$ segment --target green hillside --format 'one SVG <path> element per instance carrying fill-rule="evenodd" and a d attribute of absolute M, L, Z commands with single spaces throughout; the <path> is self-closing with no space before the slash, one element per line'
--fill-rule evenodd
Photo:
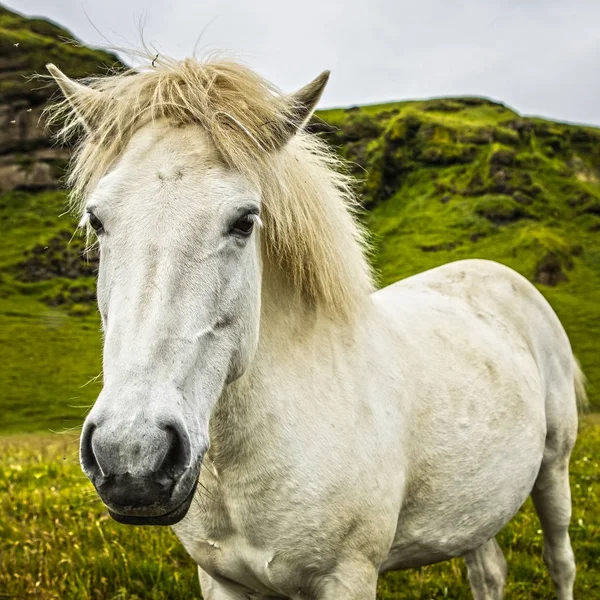
<path fill-rule="evenodd" d="M 82 77 L 98 73 L 100 66 L 109 66 L 120 63 L 115 56 L 106 52 L 81 46 L 69 31 L 44 19 L 32 19 L 24 17 L 0 5 L 0 83 L 0 104 L 20 99 L 24 99 L 31 103 L 38 101 L 44 101 L 52 90 L 31 79 L 32 74 L 45 72 L 45 65 L 49 62 L 56 62 L 73 77 Z"/>
<path fill-rule="evenodd" d="M 564 324 L 589 381 L 589 396 L 595 408 L 600 408 L 600 372 L 597 345 L 600 334 L 600 129 L 557 123 L 536 118 L 525 118 L 502 104 L 479 98 L 453 98 L 324 111 L 319 115 L 324 122 L 314 126 L 353 163 L 353 170 L 361 182 L 367 221 L 376 245 L 374 259 L 383 286 L 411 274 L 451 261 L 471 257 L 488 258 L 508 265 L 532 280 L 551 303 Z"/>
<path fill-rule="evenodd" d="M 556 123 L 535 118 L 525 118 L 500 103 L 473 97 L 439 99 L 321 111 L 309 126 L 348 158 L 362 193 L 366 210 L 363 216 L 374 236 L 374 262 L 383 285 L 440 264 L 465 257 L 484 257 L 506 263 L 534 281 L 555 308 L 566 327 L 589 380 L 592 404 L 600 409 L 600 373 L 595 345 L 600 333 L 600 129 Z M 0 195 L 0 331 L 3 368 L 0 372 L 0 431 L 40 431 L 78 426 L 101 385 L 93 379 L 101 372 L 99 322 L 94 301 L 95 256 L 82 257 L 83 241 L 73 236 L 74 220 L 65 213 L 65 192 L 18 189 Z M 46 60 L 53 60 L 72 76 L 84 76 L 116 61 L 114 56 L 61 41 L 72 36 L 62 28 L 40 19 L 27 19 L 0 7 L 0 49 L 9 62 L 0 63 L 0 105 L 19 106 L 24 97 L 30 105 L 50 96 L 52 88 L 37 89 L 22 76 L 42 69 Z M 0 165 L 12 160 L 27 164 L 35 151 L 25 145 L 15 153 L 20 137 L 11 137 L 11 147 L 3 154 L 0 144 Z"/>
<path fill-rule="evenodd" d="M 0 190 L 18 188 L 0 195 L 0 353 L 2 363 L 0 374 L 0 431 L 59 429 L 80 424 L 83 409 L 77 407 L 91 402 L 95 394 L 92 386 L 80 391 L 80 387 L 100 371 L 100 345 L 97 321 L 92 303 L 94 266 L 81 261 L 81 241 L 68 244 L 74 228 L 73 219 L 65 214 L 65 198 L 64 193 L 42 189 L 56 187 L 64 170 L 67 154 L 53 145 L 40 120 L 42 108 L 55 91 L 55 86 L 32 79 L 32 74 L 45 72 L 45 63 L 56 61 L 72 76 L 83 77 L 120 64 L 115 55 L 81 46 L 69 31 L 43 19 L 29 19 L 0 6 Z M 68 307 L 61 305 L 63 294 L 69 297 Z M 74 306 L 79 298 L 88 303 L 83 306 Z M 36 266 L 42 260 L 44 267 Z"/>
<path fill-rule="evenodd" d="M 376 250 L 374 261 L 384 284 L 437 265 L 465 257 L 484 257 L 504 262 L 533 280 L 552 303 L 566 327 L 588 377 L 592 402 L 599 407 L 600 371 L 597 365 L 596 341 L 600 336 L 600 130 L 521 117 L 506 107 L 478 98 L 413 102 L 322 112 L 319 119 L 311 125 L 353 162 L 368 209 L 364 216 L 374 235 Z M 74 225 L 72 218 L 64 213 L 64 193 L 53 191 L 35 193 L 16 191 L 0 196 L 0 223 L 9 235 L 0 237 L 0 332 L 5 367 L 1 373 L 3 430 L 33 430 L 76 426 L 98 391 L 98 383 L 80 387 L 100 372 L 98 321 L 94 304 L 94 258 L 83 258 L 81 239 L 70 240 Z"/>

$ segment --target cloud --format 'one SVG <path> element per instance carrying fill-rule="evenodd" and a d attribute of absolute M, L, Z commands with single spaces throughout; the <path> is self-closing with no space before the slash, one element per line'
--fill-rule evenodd
<path fill-rule="evenodd" d="M 479 0 L 345 0 L 306 0 L 302 3 L 277 0 L 169 0 L 102 0 L 8 0 L 7 5 L 25 14 L 46 16 L 70 29 L 87 44 L 107 44 L 90 23 L 86 14 L 100 31 L 116 45 L 137 44 L 140 19 L 145 21 L 144 37 L 166 53 L 182 58 L 190 54 L 201 32 L 200 48 L 209 49 L 224 48 L 245 60 L 287 92 L 296 89 L 326 68 L 332 69 L 332 77 L 321 104 L 329 107 L 435 96 L 477 94 L 500 100 L 525 114 L 600 125 L 600 83 L 596 74 L 600 58 L 600 3 L 595 0 L 498 0 L 492 3 Z"/>

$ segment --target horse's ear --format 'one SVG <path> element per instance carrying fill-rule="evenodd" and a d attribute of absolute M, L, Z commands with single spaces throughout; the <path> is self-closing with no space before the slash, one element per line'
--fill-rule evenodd
<path fill-rule="evenodd" d="M 308 84 L 295 93 L 288 96 L 290 107 L 289 116 L 282 133 L 279 143 L 282 147 L 296 132 L 304 127 L 312 115 L 321 97 L 330 76 L 330 71 L 326 70 Z"/>
<path fill-rule="evenodd" d="M 96 111 L 89 109 L 92 107 L 98 107 L 101 103 L 102 97 L 102 93 L 69 78 L 53 64 L 50 63 L 45 66 L 56 82 L 85 129 L 87 133 L 91 133 L 94 127 L 93 120 L 90 116 Z"/>

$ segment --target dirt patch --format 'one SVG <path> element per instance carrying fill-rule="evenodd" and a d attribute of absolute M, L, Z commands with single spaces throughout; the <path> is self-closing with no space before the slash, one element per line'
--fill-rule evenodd
<path fill-rule="evenodd" d="M 536 265 L 534 275 L 534 281 L 538 283 L 550 286 L 555 286 L 562 282 L 565 282 L 569 280 L 565 272 L 565 268 L 572 269 L 573 265 L 572 261 L 563 259 L 557 254 L 550 251 L 540 259 Z"/>
<path fill-rule="evenodd" d="M 16 278 L 21 281 L 30 283 L 52 279 L 58 277 L 64 277 L 70 279 L 95 276 L 98 270 L 99 256 L 94 252 L 85 252 L 86 245 L 84 239 L 80 237 L 73 237 L 71 232 L 64 230 L 49 240 L 47 244 L 37 244 L 25 254 L 26 258 L 16 266 Z"/>

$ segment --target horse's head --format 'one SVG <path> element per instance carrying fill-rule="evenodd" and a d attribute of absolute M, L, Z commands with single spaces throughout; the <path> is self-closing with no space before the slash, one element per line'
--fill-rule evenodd
<path fill-rule="evenodd" d="M 209 419 L 225 386 L 244 375 L 258 345 L 261 296 L 261 181 L 233 167 L 217 141 L 226 135 L 250 137 L 266 153 L 276 153 L 310 116 L 327 80 L 326 73 L 281 105 L 291 108 L 282 123 L 259 123 L 254 132 L 245 130 L 244 123 L 260 117 L 251 113 L 244 122 L 234 105 L 216 121 L 217 115 L 202 115 L 202 111 L 212 110 L 208 90 L 198 96 L 203 106 L 193 107 L 192 80 L 155 82 L 157 94 L 171 94 L 161 109 L 149 86 L 133 89 L 135 74 L 123 77 L 109 90 L 85 86 L 68 79 L 54 67 L 49 67 L 77 118 L 87 131 L 79 157 L 80 169 L 91 169 L 84 159 L 103 156 L 96 168 L 103 170 L 98 177 L 88 177 L 81 207 L 84 221 L 97 235 L 100 259 L 97 293 L 104 334 L 104 387 L 85 422 L 81 438 L 80 458 L 82 466 L 116 521 L 133 524 L 173 524 L 185 516 L 193 497 L 203 457 L 209 446 Z M 169 108 L 176 101 L 187 105 L 179 112 Z M 273 114 L 284 117 L 284 111 L 272 109 Z M 254 111 L 251 100 L 244 110 Z M 270 101 L 268 89 L 262 103 Z M 235 85 L 235 79 L 222 85 Z"/>

